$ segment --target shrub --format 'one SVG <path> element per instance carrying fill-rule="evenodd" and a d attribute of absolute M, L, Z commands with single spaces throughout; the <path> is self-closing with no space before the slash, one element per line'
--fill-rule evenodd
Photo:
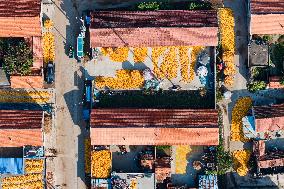
<path fill-rule="evenodd" d="M 172 147 L 170 146 L 164 145 L 166 146 L 156 146 L 156 149 L 161 150 L 170 149 Z"/>
<path fill-rule="evenodd" d="M 155 1 L 153 2 L 143 2 L 139 4 L 138 5 L 138 9 L 141 10 L 159 10 L 160 8 L 160 3 L 159 3 Z"/>
<path fill-rule="evenodd" d="M 231 153 L 229 151 L 225 151 L 223 146 L 221 145 L 220 144 L 217 148 L 216 158 L 217 164 L 217 171 L 206 171 L 206 174 L 211 174 L 224 175 L 232 166 L 233 161 Z"/>
<path fill-rule="evenodd" d="M 278 43 L 279 43 L 284 45 L 284 35 L 281 35 L 278 39 Z"/>
<path fill-rule="evenodd" d="M 207 2 L 208 3 L 204 2 L 190 2 L 188 6 L 188 10 L 202 10 L 211 9 L 211 4 Z"/>
<path fill-rule="evenodd" d="M 284 85 L 284 76 L 283 76 L 280 81 L 280 84 L 283 85 Z"/>
<path fill-rule="evenodd" d="M 259 90 L 262 90 L 266 88 L 266 83 L 263 81 L 254 81 L 256 82 L 251 82 L 253 83 L 248 84 L 248 90 L 251 92 L 255 92 Z"/>
<path fill-rule="evenodd" d="M 273 39 L 271 35 L 265 35 L 262 37 L 263 41 L 267 43 L 268 42 L 269 44 L 272 40 Z"/>

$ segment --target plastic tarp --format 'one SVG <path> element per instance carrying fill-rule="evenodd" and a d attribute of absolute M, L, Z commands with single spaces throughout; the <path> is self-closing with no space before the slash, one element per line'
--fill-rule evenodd
<path fill-rule="evenodd" d="M 12 175 L 19 174 L 23 174 L 23 158 L 0 158 L 0 174 L 14 174 Z"/>

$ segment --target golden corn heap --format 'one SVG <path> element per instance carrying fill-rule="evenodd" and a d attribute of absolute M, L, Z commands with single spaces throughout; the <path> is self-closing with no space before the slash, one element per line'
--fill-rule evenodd
<path fill-rule="evenodd" d="M 234 168 L 240 176 L 244 176 L 247 175 L 248 171 L 248 163 L 250 156 L 251 153 L 247 150 L 237 150 L 233 152 L 234 166 Z"/>
<path fill-rule="evenodd" d="M 93 177 L 98 178 L 107 178 L 110 176 L 111 168 L 111 152 L 110 152 L 107 150 L 103 150 L 99 151 L 92 151 L 91 158 L 91 172 Z"/>
<path fill-rule="evenodd" d="M 43 52 L 44 62 L 46 63 L 50 61 L 54 61 L 55 57 L 55 49 L 54 38 L 54 34 L 50 32 L 45 32 L 43 35 Z"/>
<path fill-rule="evenodd" d="M 233 84 L 233 78 L 236 73 L 236 70 L 234 62 L 235 46 L 235 35 L 234 30 L 235 24 L 233 12 L 231 9 L 227 8 L 220 8 L 218 12 L 219 20 L 219 25 L 221 41 L 221 44 L 223 52 L 223 60 L 225 64 L 224 74 L 226 75 L 225 79 L 224 83 L 228 86 L 232 86 Z"/>
<path fill-rule="evenodd" d="M 25 174 L 32 173 L 42 173 L 44 169 L 44 160 L 42 159 L 25 159 Z"/>
<path fill-rule="evenodd" d="M 175 156 L 176 154 L 175 164 L 176 170 L 175 170 L 176 172 L 174 173 L 179 174 L 185 174 L 186 172 L 186 168 L 188 163 L 187 158 L 188 153 L 192 152 L 191 151 L 191 148 L 189 146 L 185 145 L 179 145 L 181 146 L 176 146 L 176 152 Z"/>
<path fill-rule="evenodd" d="M 0 90 L 0 102 L 3 103 L 7 102 L 8 103 L 16 103 L 20 102 L 27 103 L 46 103 L 50 100 L 51 96 L 49 92 L 45 91 L 25 91 L 7 90 Z"/>
<path fill-rule="evenodd" d="M 101 89 L 105 87 L 108 87 L 112 89 L 131 89 L 140 88 L 142 87 L 144 82 L 144 78 L 141 72 L 137 70 L 117 70 L 116 73 L 116 77 L 104 77 L 102 76 L 96 77 L 95 81 L 96 87 Z"/>
<path fill-rule="evenodd" d="M 151 56 L 153 67 L 153 71 L 156 76 L 160 79 L 168 78 L 173 79 L 177 77 L 179 69 L 181 74 L 182 80 L 184 82 L 189 82 L 193 80 L 195 75 L 194 70 L 198 55 L 205 47 L 197 46 L 190 47 L 188 46 L 168 46 L 166 47 L 153 47 Z M 142 79 L 137 82 L 136 85 L 132 85 L 133 81 L 129 81 L 129 78 L 123 85 L 119 85 L 119 83 L 124 81 L 129 74 L 126 70 L 122 75 L 122 70 L 118 70 L 116 78 L 98 76 L 98 88 L 102 88 L 107 85 L 108 86 L 113 89 L 128 89 L 139 88 L 141 84 L 140 82 Z M 126 47 L 112 48 L 103 47 L 105 48 L 101 48 L 102 54 L 109 57 L 111 61 L 118 62 L 122 62 L 127 61 L 130 48 Z M 144 62 L 147 57 L 148 47 L 140 47 L 138 48 L 133 48 L 134 61 L 135 63 Z M 159 58 L 163 55 L 162 61 L 159 66 Z M 117 81 L 115 80 L 119 79 L 118 75 L 122 77 L 121 80 Z M 138 79 L 137 77 L 133 79 Z"/>
<path fill-rule="evenodd" d="M 1 184 L 2 189 L 43 189 L 43 174 L 33 173 L 32 174 L 28 174 L 20 176 L 15 176 L 3 178 Z"/>
<path fill-rule="evenodd" d="M 232 114 L 231 134 L 231 140 L 234 141 L 239 141 L 246 142 L 249 140 L 244 137 L 244 135 L 242 125 L 242 118 L 247 115 L 248 112 L 252 105 L 252 99 L 249 97 L 243 97 L 238 99 L 233 109 Z"/>

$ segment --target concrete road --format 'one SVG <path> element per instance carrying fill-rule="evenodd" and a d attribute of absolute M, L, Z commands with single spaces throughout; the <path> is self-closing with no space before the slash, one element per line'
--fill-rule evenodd
<path fill-rule="evenodd" d="M 230 139 L 230 133 L 231 113 L 233 106 L 235 102 L 240 96 L 244 96 L 248 94 L 247 87 L 246 89 L 248 73 L 247 63 L 248 51 L 247 47 L 248 41 L 247 15 L 247 6 L 245 1 L 233 0 L 224 0 L 224 6 L 232 9 L 234 13 L 235 25 L 235 45 L 236 43 L 235 50 L 236 48 L 234 61 L 236 66 L 236 73 L 234 81 L 234 86 L 230 89 L 232 92 L 232 98 L 229 100 L 224 100 L 221 104 L 221 108 L 223 112 L 224 130 L 224 144 L 226 148 L 230 148 L 230 145 L 233 145 Z M 234 149 L 239 147 L 239 149 L 243 148 L 243 143 L 234 144 Z"/>
<path fill-rule="evenodd" d="M 76 59 L 70 59 L 66 54 L 69 45 L 73 45 L 75 48 L 76 35 L 78 34 L 79 26 L 76 17 L 78 17 L 78 13 L 76 7 L 76 2 L 65 0 L 64 1 L 56 0 L 54 3 L 55 7 L 54 18 L 53 17 L 56 50 L 55 67 L 55 88 L 56 92 L 55 125 L 55 147 L 58 152 L 58 156 L 53 160 L 54 164 L 54 186 L 57 188 L 79 189 L 86 188 L 84 181 L 85 177 L 84 172 L 84 125 L 81 112 L 82 108 L 78 103 L 82 101 L 83 75 L 82 65 L 77 63 Z"/>

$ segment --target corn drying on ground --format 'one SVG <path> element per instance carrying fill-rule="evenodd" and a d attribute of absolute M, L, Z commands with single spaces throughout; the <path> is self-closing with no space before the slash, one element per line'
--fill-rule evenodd
<path fill-rule="evenodd" d="M 20 102 L 27 103 L 46 103 L 50 101 L 51 95 L 49 92 L 45 91 L 27 91 L 21 90 L 23 91 L 9 90 L 0 90 L 0 102 L 3 103 L 22 103 Z"/>
<path fill-rule="evenodd" d="M 186 173 L 187 163 L 188 165 L 187 156 L 191 151 L 191 150 L 190 146 L 183 145 L 181 146 L 176 146 L 176 150 L 175 169 L 176 169 L 175 172 L 177 174 L 184 174 Z"/>
<path fill-rule="evenodd" d="M 107 178 L 110 176 L 111 168 L 111 152 L 110 152 L 107 150 L 103 150 L 99 151 L 92 151 L 91 156 L 91 172 L 93 177 L 98 178 Z"/>
<path fill-rule="evenodd" d="M 243 97 L 238 99 L 234 107 L 233 106 L 232 114 L 231 133 L 231 140 L 234 141 L 239 141 L 246 142 L 249 140 L 244 137 L 244 135 L 242 125 L 242 118 L 246 116 L 248 112 L 252 105 L 252 99 L 249 97 Z"/>
<path fill-rule="evenodd" d="M 247 150 L 237 150 L 233 152 L 234 168 L 240 176 L 244 176 L 247 175 L 249 169 L 248 167 L 248 163 L 250 156 L 251 153 Z"/>

